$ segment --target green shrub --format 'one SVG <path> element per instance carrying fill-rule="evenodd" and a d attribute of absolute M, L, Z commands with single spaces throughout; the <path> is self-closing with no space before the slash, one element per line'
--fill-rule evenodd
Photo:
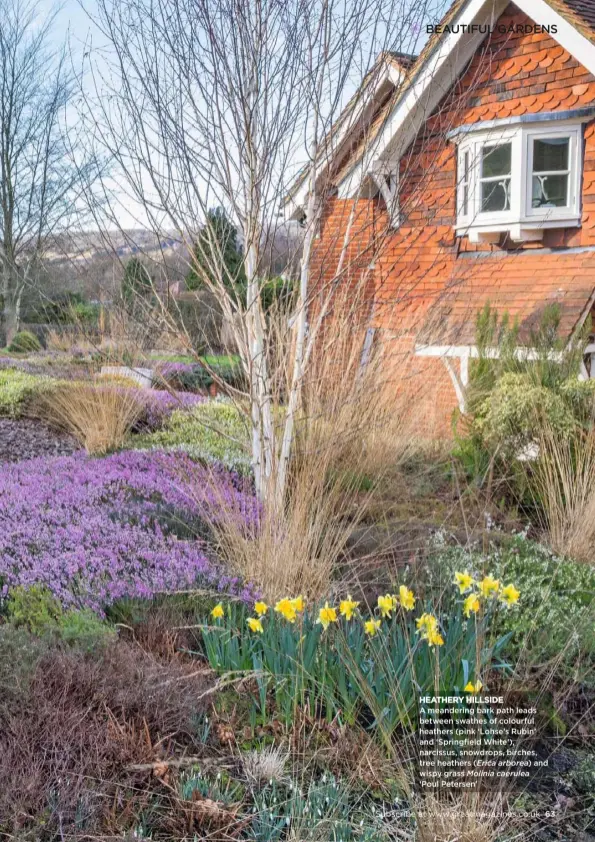
<path fill-rule="evenodd" d="M 30 587 L 18 586 L 11 590 L 7 605 L 7 613 L 9 621 L 16 627 L 25 627 L 29 632 L 40 636 L 57 627 L 62 615 L 62 609 L 60 604 L 47 588 L 39 584 L 35 584 Z"/>
<path fill-rule="evenodd" d="M 102 621 L 89 609 L 71 610 L 64 613 L 58 623 L 58 637 L 68 644 L 84 651 L 94 651 L 108 645 L 116 636 L 115 630 L 106 623 Z"/>
<path fill-rule="evenodd" d="M 27 588 L 19 586 L 11 590 L 7 604 L 7 616 L 10 624 L 17 629 L 21 628 L 38 637 L 48 637 L 62 641 L 85 651 L 92 651 L 105 645 L 115 637 L 115 631 L 88 609 L 63 611 L 61 605 L 48 589 L 41 585 L 37 584 Z"/>
<path fill-rule="evenodd" d="M 571 406 L 566 403 L 561 395 L 533 381 L 528 375 L 521 373 L 506 373 L 497 382 L 488 398 L 478 407 L 476 425 L 487 441 L 503 446 L 508 454 L 516 455 L 525 447 L 535 441 L 538 422 L 546 423 L 557 435 L 566 436 L 572 432 L 576 423 Z"/>
<path fill-rule="evenodd" d="M 149 435 L 132 437 L 132 445 L 137 448 L 180 449 L 184 451 L 195 460 L 208 463 L 220 463 L 232 470 L 247 474 L 250 469 L 250 461 L 247 426 L 243 415 L 232 403 L 220 400 L 201 403 L 189 411 L 175 410 L 163 429 Z"/>
<path fill-rule="evenodd" d="M 8 351 L 12 353 L 33 353 L 41 350 L 41 344 L 35 335 L 28 331 L 21 331 L 16 333 L 12 341 L 8 347 Z"/>
<path fill-rule="evenodd" d="M 516 537 L 498 546 L 492 546 L 487 556 L 479 552 L 437 545 L 431 555 L 424 575 L 428 598 L 438 599 L 441 594 L 447 594 L 456 571 L 481 571 L 489 568 L 495 577 L 506 583 L 512 580 L 522 595 L 514 611 L 503 611 L 498 615 L 495 628 L 498 633 L 512 635 L 507 648 L 514 659 L 522 656 L 530 663 L 538 664 L 561 655 L 560 671 L 572 671 L 574 662 L 580 655 L 591 661 L 595 658 L 595 569 L 587 565 L 560 558 L 546 548 L 522 537 Z"/>
<path fill-rule="evenodd" d="M 30 400 L 36 395 L 52 386 L 56 381 L 48 377 L 33 375 L 14 369 L 0 370 L 0 415 L 7 415 L 11 417 L 17 417 L 22 414 Z"/>

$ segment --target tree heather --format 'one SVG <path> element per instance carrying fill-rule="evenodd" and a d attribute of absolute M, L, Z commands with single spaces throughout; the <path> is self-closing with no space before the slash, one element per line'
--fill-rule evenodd
<path fill-rule="evenodd" d="M 237 579 L 226 576 L 208 556 L 203 540 L 178 538 L 166 524 L 170 522 L 199 527 L 202 516 L 214 517 L 221 506 L 235 512 L 248 531 L 258 526 L 259 508 L 248 483 L 223 470 L 214 472 L 194 463 L 182 453 L 137 452 L 129 451 L 94 460 L 81 453 L 66 457 L 35 459 L 4 466 L 0 480 L 0 577 L 5 595 L 13 585 L 45 584 L 64 606 L 90 608 L 99 613 L 118 598 L 150 598 L 156 594 L 200 585 L 250 598 L 251 594 Z"/>

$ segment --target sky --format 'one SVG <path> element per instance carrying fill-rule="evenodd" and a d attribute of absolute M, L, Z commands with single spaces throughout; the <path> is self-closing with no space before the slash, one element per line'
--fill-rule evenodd
<path fill-rule="evenodd" d="M 108 66 L 101 59 L 97 51 L 104 41 L 103 37 L 94 24 L 92 18 L 97 12 L 97 0 L 62 0 L 59 6 L 55 22 L 54 33 L 57 47 L 67 37 L 71 52 L 75 59 L 75 67 L 81 63 L 84 51 L 88 49 L 90 38 L 93 45 L 93 59 L 95 66 L 101 70 Z M 118 196 L 118 206 L 113 209 L 117 222 L 117 227 L 128 228 L 147 227 L 146 218 L 140 205 L 120 192 Z M 38 4 L 40 15 L 46 15 L 56 8 L 56 0 L 39 0 Z M 448 0 L 409 0 L 410 3 L 423 2 L 436 7 L 436 11 L 441 11 Z M 425 40 L 425 36 L 421 33 L 414 38 L 419 42 L 415 45 L 418 51 Z M 91 80 L 83 80 L 83 85 L 88 85 L 89 92 L 92 92 Z M 396 0 L 396 2 L 412 8 L 406 0 Z M 353 89 L 359 80 L 353 79 Z M 76 119 L 76 114 L 72 113 L 69 118 Z M 421 30 L 423 21 L 419 21 Z M 346 92 L 351 95 L 352 90 Z"/>

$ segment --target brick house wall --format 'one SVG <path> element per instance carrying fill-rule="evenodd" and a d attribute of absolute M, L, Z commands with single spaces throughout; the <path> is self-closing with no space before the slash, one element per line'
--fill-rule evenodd
<path fill-rule="evenodd" d="M 441 359 L 416 357 L 411 353 L 422 324 L 431 336 L 431 310 L 439 299 L 446 303 L 436 315 L 438 333 L 441 319 L 456 316 L 468 331 L 484 301 L 520 320 L 521 333 L 535 326 L 546 303 L 563 302 L 562 328 L 571 330 L 595 286 L 595 253 L 581 252 L 582 247 L 595 246 L 595 120 L 585 124 L 581 227 L 545 230 L 542 242 L 513 243 L 503 234 L 498 244 L 474 244 L 455 234 L 457 164 L 456 145 L 444 136 L 453 127 L 517 115 L 568 110 L 595 104 L 595 78 L 549 35 L 494 32 L 486 38 L 455 85 L 426 122 L 414 143 L 401 158 L 400 181 L 401 226 L 388 232 L 382 198 L 359 200 L 350 251 L 354 264 L 340 281 L 344 290 L 354 287 L 365 271 L 373 322 L 386 359 L 386 388 L 407 394 L 427 434 L 449 435 L 457 398 L 449 375 Z M 335 271 L 353 200 L 330 199 L 316 246 L 315 271 L 328 280 Z M 508 27 L 533 22 L 511 2 L 499 20 Z"/>

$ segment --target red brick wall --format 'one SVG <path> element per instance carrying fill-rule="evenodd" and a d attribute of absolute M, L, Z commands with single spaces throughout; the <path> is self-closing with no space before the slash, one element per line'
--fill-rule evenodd
<path fill-rule="evenodd" d="M 512 261 L 522 259 L 526 278 L 519 274 L 519 311 L 523 305 L 523 295 L 540 297 L 539 278 L 562 271 L 555 255 L 540 254 L 537 262 L 518 257 L 518 252 L 545 248 L 595 245 L 595 122 L 585 126 L 582 227 L 545 231 L 543 243 L 512 244 L 502 237 L 500 245 L 474 245 L 455 235 L 456 195 L 456 146 L 444 136 L 454 126 L 516 115 L 577 108 L 595 102 L 595 79 L 548 34 L 493 34 L 486 39 L 450 93 L 444 98 L 401 161 L 400 207 L 403 218 L 399 229 L 388 233 L 381 200 L 360 200 L 351 233 L 353 264 L 342 281 L 348 288 L 355 286 L 362 270 L 368 271 L 367 284 L 374 287 L 374 323 L 383 339 L 391 390 L 410 393 L 420 419 L 432 433 L 449 434 L 456 399 L 451 380 L 441 360 L 411 357 L 412 344 L 430 305 L 452 285 L 461 283 L 461 252 L 502 252 L 502 261 L 479 257 L 464 261 L 468 272 L 485 279 L 486 294 L 495 275 L 513 272 Z M 322 278 L 333 277 L 353 202 L 335 199 L 329 201 L 316 251 L 316 270 Z M 500 18 L 503 24 L 523 24 L 532 22 L 512 3 Z M 590 259 L 584 272 L 594 274 Z M 365 269 L 374 257 L 374 270 Z M 580 265 L 571 271 L 580 273 Z"/>

